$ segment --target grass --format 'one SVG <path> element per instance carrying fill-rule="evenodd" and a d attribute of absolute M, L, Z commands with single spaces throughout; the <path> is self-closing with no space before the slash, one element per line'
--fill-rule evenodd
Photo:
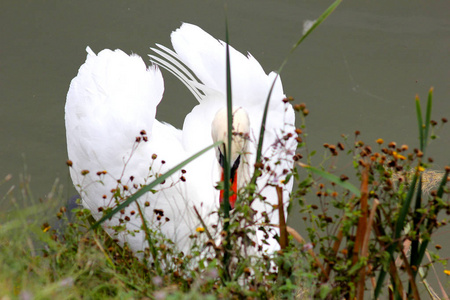
<path fill-rule="evenodd" d="M 399 146 L 394 142 L 387 144 L 381 139 L 368 143 L 362 141 L 360 133 L 356 131 L 353 142 L 347 135 L 337 145 L 325 144 L 325 159 L 319 167 L 311 166 L 311 157 L 316 152 L 308 150 L 306 119 L 309 113 L 305 104 L 295 104 L 294 108 L 303 124 L 294 133 L 286 134 L 286 139 L 296 138 L 298 145 L 295 168 L 286 172 L 286 181 L 296 179 L 296 185 L 289 203 L 298 203 L 299 211 L 290 214 L 301 214 L 308 237 L 303 237 L 282 221 L 278 224 L 268 224 L 269 220 L 254 220 L 250 205 L 255 198 L 261 197 L 254 188 L 259 174 L 267 170 L 266 161 L 260 156 L 264 133 L 264 120 L 261 129 L 254 175 L 248 186 L 239 192 L 235 209 L 231 211 L 226 204 L 219 217 L 224 229 L 220 241 L 211 237 L 212 228 L 203 227 L 190 237 L 193 245 L 189 253 L 179 252 L 174 245 L 155 228 L 148 228 L 144 220 L 143 226 L 149 246 L 138 259 L 125 246 L 119 247 L 99 226 L 103 220 L 107 219 L 202 153 L 218 145 L 212 145 L 157 179 L 131 196 L 118 199 L 117 206 L 106 211 L 102 219 L 95 223 L 88 210 L 80 208 L 54 207 L 58 203 L 64 203 L 61 187 L 57 181 L 44 201 L 36 201 L 29 188 L 29 178 L 24 176 L 19 190 L 11 190 L 2 199 L 14 203 L 14 210 L 0 213 L 0 238 L 0 299 L 18 298 L 23 299 L 102 299 L 106 298 L 167 299 L 243 299 L 297 299 L 310 298 L 333 299 L 357 299 L 386 297 L 400 299 L 424 297 L 419 291 L 428 269 L 438 263 L 446 264 L 450 257 L 440 257 L 441 247 L 431 248 L 434 233 L 448 224 L 444 214 L 450 214 L 450 190 L 448 184 L 449 166 L 442 170 L 430 170 L 432 159 L 425 155 L 430 139 L 437 139 L 436 133 L 448 121 L 442 118 L 441 123 L 431 120 L 433 92 L 430 88 L 424 116 L 422 112 L 420 100 L 415 98 L 419 133 L 419 147 L 411 150 L 407 145 Z M 281 250 L 270 255 L 264 254 L 258 245 L 252 244 L 252 238 L 258 230 L 265 233 L 275 226 L 280 229 L 279 243 Z M 337 174 L 334 161 L 343 155 L 353 161 L 353 175 Z M 292 48 L 290 55 L 299 45 L 339 4 L 338 0 L 326 11 Z M 443 287 L 437 294 L 424 282 L 431 299 L 449 299 Z M 283 221 L 283 201 L 279 195 L 278 210 Z M 283 100 L 287 106 L 295 100 L 290 97 Z M 231 80 L 228 79 L 228 95 L 231 95 Z M 278 71 L 280 73 L 287 61 L 286 57 Z M 426 255 L 431 259 L 430 263 L 422 261 Z M 0 184 L 8 184 L 9 175 Z M 230 112 L 232 100 L 229 96 L 228 103 Z M 450 284 L 439 282 L 442 287 Z M 356 176 L 356 182 L 348 179 Z M 280 188 L 268 185 L 264 188 Z M 231 113 L 228 118 L 231 125 Z"/>
<path fill-rule="evenodd" d="M 446 225 L 445 212 L 450 213 L 449 187 L 446 179 L 450 170 L 432 170 L 421 151 L 381 140 L 374 141 L 372 146 L 361 141 L 359 132 L 352 143 L 347 136 L 341 144 L 325 146 L 328 157 L 320 166 L 335 165 L 330 160 L 343 155 L 353 158 L 355 173 L 359 179 L 358 188 L 343 175 L 337 176 L 334 169 L 312 167 L 306 164 L 309 153 L 306 147 L 307 129 L 305 123 L 297 131 L 300 144 L 296 158 L 298 167 L 307 171 L 307 175 L 300 177 L 296 168 L 291 175 L 298 178 L 292 200 L 300 204 L 299 212 L 303 219 L 309 235 L 304 238 L 284 224 L 289 237 L 280 251 L 271 257 L 246 255 L 235 249 L 242 246 L 242 239 L 235 238 L 251 235 L 246 202 L 242 199 L 230 216 L 230 248 L 211 244 L 213 256 L 205 257 L 195 246 L 190 254 L 178 253 L 170 242 L 155 231 L 148 231 L 155 243 L 157 260 L 164 266 L 158 270 L 148 261 L 136 259 L 126 248 L 119 247 L 99 228 L 92 229 L 93 221 L 88 210 L 78 208 L 71 210 L 56 205 L 64 202 L 62 188 L 57 181 L 46 198 L 36 202 L 28 187 L 29 177 L 23 176 L 20 188 L 13 190 L 4 196 L 2 202 L 13 202 L 14 210 L 2 212 L 0 230 L 0 299 L 83 299 L 124 298 L 147 299 L 289 298 L 298 299 L 315 297 L 324 299 L 345 298 L 365 298 L 378 289 L 383 298 L 387 295 L 401 299 L 407 294 L 416 299 L 424 297 L 422 281 L 429 268 L 448 261 L 448 257 L 439 258 L 440 247 L 429 248 L 433 243 L 433 233 Z M 433 289 L 427 284 L 429 295 L 436 293 L 440 299 L 445 299 L 449 282 L 440 282 L 442 289 Z M 232 263 L 226 276 L 222 267 L 224 251 L 229 251 Z M 430 129 L 439 129 L 445 122 L 438 124 L 430 120 Z M 425 170 L 421 172 L 421 186 L 413 183 L 419 181 L 417 165 Z M 377 284 L 384 272 L 390 279 Z M 422 261 L 425 255 L 424 246 L 432 262 Z M 307 115 L 299 108 L 298 113 L 304 122 Z M 208 234 L 206 228 L 197 232 L 198 236 Z M 411 203 L 409 209 L 402 209 L 407 201 Z M 8 185 L 9 175 L 1 184 Z M 421 204 L 417 207 L 418 196 Z"/>

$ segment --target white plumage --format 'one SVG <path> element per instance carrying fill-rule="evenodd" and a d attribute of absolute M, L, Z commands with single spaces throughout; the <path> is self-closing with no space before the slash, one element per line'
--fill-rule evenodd
<path fill-rule="evenodd" d="M 90 210 L 96 220 L 102 216 L 101 210 L 115 205 L 113 196 L 120 191 L 122 198 L 132 194 L 143 184 L 150 183 L 157 175 L 165 172 L 198 151 L 212 144 L 211 125 L 217 112 L 226 105 L 225 43 L 217 40 L 195 25 L 184 24 L 171 35 L 174 52 L 162 46 L 153 50 L 158 56 L 151 55 L 152 60 L 178 77 L 190 90 L 199 102 L 185 118 L 182 131 L 155 119 L 156 109 L 162 98 L 164 85 L 160 70 L 154 65 L 147 68 L 141 58 L 136 55 L 129 56 L 120 50 L 103 50 L 97 56 L 89 47 L 86 61 L 71 83 L 65 107 L 68 155 L 73 164 L 70 170 L 71 177 L 82 198 L 83 205 Z M 146 194 L 137 200 L 151 228 L 159 230 L 174 242 L 181 251 L 188 252 L 190 247 L 190 236 L 201 224 L 193 209 L 194 205 L 208 226 L 218 223 L 219 191 L 214 188 L 219 180 L 219 165 L 213 150 L 185 166 L 186 173 L 179 172 L 157 188 L 158 192 Z M 278 77 L 273 90 L 267 119 L 263 155 L 270 158 L 270 169 L 258 180 L 258 186 L 266 201 L 255 201 L 251 207 L 258 211 L 257 218 L 264 211 L 268 213 L 271 223 L 278 224 L 278 211 L 272 207 L 277 204 L 275 188 L 266 184 L 279 184 L 284 177 L 283 171 L 292 167 L 296 143 L 294 139 L 283 140 L 287 133 L 293 133 L 295 117 L 291 106 L 282 102 L 284 97 L 281 81 Z M 245 109 L 250 119 L 248 152 L 240 165 L 247 179 L 253 174 L 257 141 L 265 102 L 270 88 L 276 76 L 273 72 L 266 75 L 259 63 L 250 55 L 245 56 L 230 47 L 233 106 Z M 138 255 L 147 246 L 136 202 L 104 224 L 105 229 L 121 243 L 127 242 L 132 250 Z M 271 237 L 265 250 L 272 251 L 278 249 L 278 243 Z M 287 204 L 292 181 L 284 187 L 284 200 Z M 258 245 L 263 236 L 259 232 L 255 238 Z M 112 227 L 122 225 L 123 230 L 118 232 Z"/>

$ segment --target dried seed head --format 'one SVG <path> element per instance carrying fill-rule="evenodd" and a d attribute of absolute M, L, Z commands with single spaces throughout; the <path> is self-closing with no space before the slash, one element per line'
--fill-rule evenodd
<path fill-rule="evenodd" d="M 67 166 L 72 167 L 73 163 L 71 160 L 67 160 L 66 162 Z"/>
<path fill-rule="evenodd" d="M 340 176 L 340 180 L 343 181 L 345 181 L 349 179 L 348 176 L 347 176 L 343 174 Z"/>
<path fill-rule="evenodd" d="M 255 169 L 260 169 L 264 168 L 264 164 L 262 162 L 258 162 L 254 164 Z"/>
<path fill-rule="evenodd" d="M 164 216 L 164 211 L 160 209 L 155 209 L 153 210 L 155 214 L 160 216 Z"/>
<path fill-rule="evenodd" d="M 296 161 L 300 160 L 303 156 L 301 154 L 297 153 L 297 154 L 293 156 L 293 160 Z"/>
<path fill-rule="evenodd" d="M 154 160 L 158 157 L 157 156 L 156 154 L 152 154 L 151 158 Z"/>
<path fill-rule="evenodd" d="M 287 98 L 282 99 L 283 103 L 286 103 L 291 102 L 295 99 L 292 97 L 285 97 Z"/>

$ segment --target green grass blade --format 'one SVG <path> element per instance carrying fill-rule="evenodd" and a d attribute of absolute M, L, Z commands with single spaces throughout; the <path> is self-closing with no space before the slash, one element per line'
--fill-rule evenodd
<path fill-rule="evenodd" d="M 227 233 L 226 238 L 226 250 L 223 257 L 223 265 L 225 266 L 225 270 L 223 278 L 226 282 L 232 278 L 228 268 L 229 264 L 231 246 L 230 241 L 229 223 L 231 206 L 229 201 L 230 193 L 230 182 L 231 172 L 230 168 L 231 158 L 232 127 L 233 117 L 232 94 L 231 71 L 230 63 L 229 42 L 228 20 L 226 14 L 225 19 L 225 25 L 226 33 L 225 31 L 226 53 L 226 65 L 227 109 L 227 145 L 224 155 L 225 162 L 224 167 L 224 197 L 222 205 L 224 220 L 224 225 L 223 230 Z"/>
<path fill-rule="evenodd" d="M 413 225 L 412 229 L 415 230 L 419 231 L 420 230 L 419 225 L 419 223 L 421 219 L 421 213 L 420 215 L 418 211 L 421 207 L 422 193 L 422 175 L 420 175 L 417 194 L 413 219 Z M 417 239 L 413 239 L 411 243 L 410 265 L 418 267 L 418 259 L 417 261 L 418 256 L 419 240 Z M 415 276 L 417 272 L 418 268 L 417 268 L 415 272 L 413 269 L 413 274 L 415 278 Z M 411 293 L 411 284 L 409 290 Z M 417 231 L 417 235 L 421 234 Z"/>
<path fill-rule="evenodd" d="M 339 186 L 353 193 L 356 197 L 361 197 L 361 191 L 356 187 L 354 185 L 347 181 L 343 181 L 337 176 L 328 172 L 319 169 L 305 164 L 301 164 L 302 167 L 309 170 L 319 176 L 329 181 L 334 183 Z"/>
<path fill-rule="evenodd" d="M 408 212 L 410 208 L 411 202 L 415 192 L 415 188 L 419 177 L 418 171 L 414 176 L 410 186 L 407 194 L 401 206 L 401 209 L 396 223 L 394 239 L 398 239 L 400 237 L 401 233 L 404 228 L 405 222 Z"/>
<path fill-rule="evenodd" d="M 446 170 L 440 183 L 438 187 L 437 193 L 437 197 L 442 198 L 442 197 L 444 193 L 444 188 L 447 182 L 447 179 L 449 175 L 450 172 L 447 167 Z"/>
<path fill-rule="evenodd" d="M 323 12 L 309 29 L 293 46 L 290 51 L 288 55 L 283 62 L 278 71 L 279 74 L 287 62 L 290 56 L 306 38 L 308 36 L 334 11 L 342 1 L 343 0 L 337 0 L 334 2 Z"/>
<path fill-rule="evenodd" d="M 425 152 L 426 149 L 429 132 L 429 129 L 431 121 L 432 100 L 433 96 L 433 87 L 431 87 L 429 91 L 427 102 L 427 106 L 425 123 L 424 134 L 424 143 L 422 152 Z"/>
<path fill-rule="evenodd" d="M 91 226 L 91 229 L 94 229 L 101 225 L 105 220 L 109 219 L 113 216 L 118 212 L 123 209 L 143 195 L 148 192 L 161 183 L 169 177 L 192 161 L 211 149 L 217 147 L 223 143 L 222 141 L 219 141 L 205 148 L 182 162 L 164 174 L 157 178 L 149 184 L 144 186 L 134 194 L 125 201 L 112 210 L 112 211 L 101 218 L 101 219 Z"/>
<path fill-rule="evenodd" d="M 258 143 L 257 148 L 255 164 L 261 161 L 262 148 L 264 139 L 265 127 L 266 122 L 267 118 L 269 104 L 271 95 L 275 84 L 277 79 L 278 79 L 279 75 L 277 74 L 273 82 L 269 91 L 268 97 L 267 97 L 264 109 L 263 116 L 261 123 L 260 132 L 258 139 Z M 259 175 L 257 170 L 256 169 L 251 179 L 251 184 L 256 184 L 256 179 L 257 179 Z"/>
<path fill-rule="evenodd" d="M 442 197 L 444 193 L 444 187 L 447 183 L 447 179 L 450 173 L 450 171 L 446 170 L 445 172 L 438 188 L 437 197 L 442 198 Z M 426 240 L 421 243 L 420 248 L 417 255 L 417 264 L 420 265 L 421 261 L 422 261 L 426 251 L 428 244 L 429 240 Z M 428 220 L 427 224 L 425 228 L 430 229 L 432 225 L 433 221 Z M 435 214 L 437 214 L 437 211 L 435 211 Z"/>
<path fill-rule="evenodd" d="M 227 149 L 225 149 L 224 158 L 225 158 L 224 179 L 224 197 L 223 202 L 224 218 L 229 220 L 229 214 L 231 207 L 229 202 L 230 190 L 230 170 L 231 152 L 232 130 L 232 116 L 233 112 L 232 103 L 232 97 L 231 74 L 230 60 L 229 49 L 229 41 L 228 22 L 226 16 L 225 20 L 226 34 L 225 38 L 226 44 L 226 74 L 227 96 Z M 224 230 L 226 231 L 228 228 L 228 222 L 225 222 Z"/>
<path fill-rule="evenodd" d="M 264 138 L 265 127 L 270 98 L 275 84 L 284 67 L 291 55 L 306 38 L 309 34 L 323 22 L 337 7 L 343 0 L 337 0 L 328 7 L 328 8 L 316 21 L 309 29 L 294 45 L 282 63 L 277 72 L 277 76 L 275 77 L 268 94 L 265 105 L 264 110 L 263 116 L 260 129 L 260 134 L 259 136 L 255 163 L 259 163 L 261 160 L 262 147 Z M 255 184 L 259 172 L 255 171 L 251 180 L 251 184 Z"/>
<path fill-rule="evenodd" d="M 410 186 L 407 194 L 403 202 L 401 210 L 395 226 L 394 238 L 394 242 L 388 247 L 387 251 L 392 262 L 394 259 L 393 255 L 394 251 L 398 246 L 398 242 L 396 241 L 399 237 L 404 227 L 404 223 L 408 212 L 411 201 L 414 195 L 415 189 L 419 175 L 416 173 L 413 178 L 412 182 Z M 374 298 L 378 300 L 379 294 L 384 284 L 384 280 L 386 275 L 386 271 L 382 269 L 379 274 L 376 285 L 374 293 Z"/>
<path fill-rule="evenodd" d="M 415 102 L 416 106 L 416 110 L 417 118 L 419 129 L 419 135 L 420 149 L 423 153 L 424 147 L 424 129 L 423 131 L 424 125 L 422 115 L 421 107 L 420 104 L 420 100 L 418 95 L 416 95 Z"/>

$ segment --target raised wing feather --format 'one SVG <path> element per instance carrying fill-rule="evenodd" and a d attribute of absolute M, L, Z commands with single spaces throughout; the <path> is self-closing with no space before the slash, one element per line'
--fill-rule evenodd
<path fill-rule="evenodd" d="M 147 68 L 140 57 L 133 55 L 129 56 L 121 51 L 102 50 L 97 56 L 88 48 L 88 55 L 77 76 L 72 80 L 66 102 L 66 123 L 68 154 L 73 163 L 71 170 L 71 177 L 82 198 L 83 205 L 91 210 L 96 219 L 102 216 L 102 210 L 115 205 L 116 201 L 120 201 L 140 188 L 140 184 L 148 184 L 159 174 L 164 173 L 189 156 L 181 143 L 182 133 L 170 125 L 161 123 L 155 120 L 156 108 L 162 97 L 164 87 L 161 73 L 157 67 Z M 163 185 L 157 188 L 158 192 L 154 194 L 148 193 L 138 200 L 150 225 L 157 226 L 183 250 L 188 250 L 187 237 L 199 222 L 192 211 L 195 204 L 205 217 L 213 209 L 214 197 L 207 192 L 193 198 L 201 189 L 202 184 L 213 184 L 211 175 L 196 174 L 196 170 L 202 169 L 200 164 L 211 158 L 211 154 L 187 167 L 188 184 L 180 181 L 181 173 L 175 175 Z M 117 214 L 113 219 L 105 223 L 108 232 L 122 242 L 127 242 L 136 253 L 146 248 L 145 236 L 142 231 L 138 232 L 142 224 L 135 202 L 121 214 Z M 118 232 L 118 225 L 126 225 L 125 230 Z"/>

